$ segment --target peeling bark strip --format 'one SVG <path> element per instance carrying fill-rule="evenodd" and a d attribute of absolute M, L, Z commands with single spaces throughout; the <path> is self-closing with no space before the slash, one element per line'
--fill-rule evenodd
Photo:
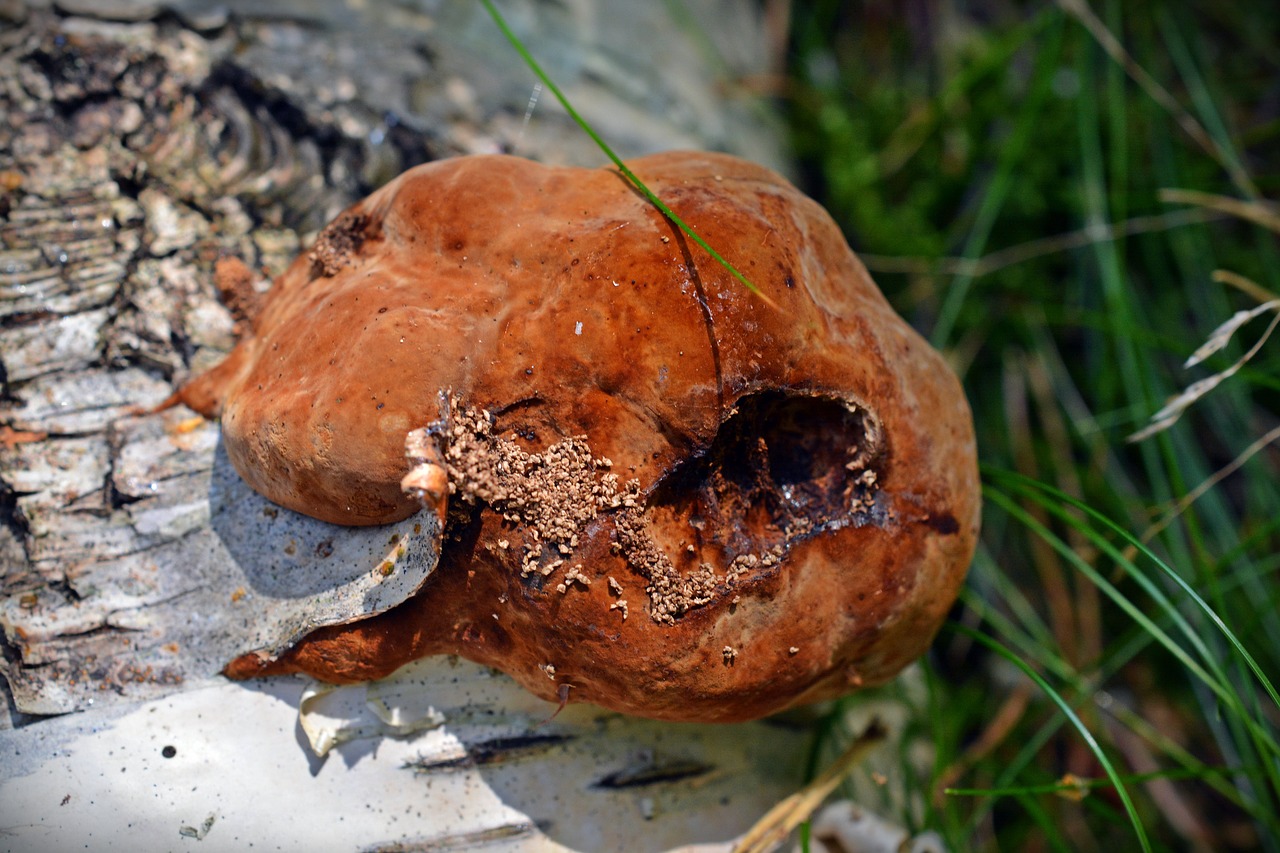
<path fill-rule="evenodd" d="M 456 754 L 442 754 L 425 757 L 404 765 L 416 775 L 437 773 L 442 771 L 467 769 L 482 765 L 505 763 L 538 756 L 574 740 L 573 736 L 562 734 L 531 734 L 493 738 L 464 746 L 460 744 Z"/>
<path fill-rule="evenodd" d="M 526 95 L 520 62 L 474 40 L 470 3 L 441 10 L 446 19 L 388 26 L 378 8 L 355 13 L 347 4 L 308 4 L 298 21 L 263 18 L 257 3 L 232 0 L 213 13 L 199 0 L 166 3 L 177 15 L 158 16 L 158 4 L 122 0 L 110 4 L 64 3 L 57 8 L 114 17 L 102 21 L 6 4 L 0 11 L 0 263 L 0 669 L 10 690 L 0 729 L 45 714 L 165 694 L 215 673 L 218 647 L 250 637 L 244 614 L 264 592 L 236 577 L 210 521 L 218 481 L 217 428 L 180 408 L 142 418 L 134 414 L 163 402 L 178 381 L 217 362 L 232 345 L 236 319 L 219 301 L 213 268 L 220 259 L 239 259 L 238 278 L 260 288 L 346 205 L 415 163 L 447 155 L 520 146 L 521 153 L 596 163 L 590 142 L 566 122 L 544 114 L 523 132 Z M 739 116 L 685 107 L 629 128 L 653 138 L 616 140 L 622 150 L 656 147 L 659 139 L 733 150 L 776 163 L 776 145 L 745 103 Z M 718 78 L 692 58 L 683 72 L 638 68 L 581 82 L 587 88 L 640 79 L 672 105 L 699 103 Z M 727 44 L 743 48 L 743 73 L 759 69 L 759 22 L 716 13 Z M 304 546 L 317 559 L 336 558 L 333 542 L 322 536 Z M 604 90 L 594 97 L 609 113 L 627 96 Z M 602 40 L 654 26 L 623 26 L 591 36 Z M 661 13 L 624 4 L 610 18 Z M 304 545 L 284 543 L 278 559 L 299 559 Z M 200 617 L 222 615 L 218 638 Z M 562 44 L 566 23 L 550 35 L 530 34 Z"/>

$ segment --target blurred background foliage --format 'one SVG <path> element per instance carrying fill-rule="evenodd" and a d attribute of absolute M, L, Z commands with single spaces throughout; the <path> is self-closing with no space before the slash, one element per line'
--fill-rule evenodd
<path fill-rule="evenodd" d="M 1267 330 L 1267 310 L 1204 365 L 1185 370 L 1181 364 L 1232 312 L 1258 307 L 1280 291 L 1280 216 L 1273 202 L 1280 194 L 1280 8 L 1269 2 L 923 0 L 852 2 L 766 3 L 766 11 L 790 22 L 777 78 L 761 83 L 785 106 L 804 188 L 830 209 L 894 306 L 946 353 L 964 380 L 975 414 L 987 496 L 983 541 L 966 591 L 925 668 L 927 691 L 917 733 L 936 748 L 928 767 L 904 755 L 908 792 L 900 817 L 917 829 L 937 830 L 952 849 L 1137 849 L 1140 840 L 1098 758 L 1045 693 L 960 628 L 975 628 L 1043 675 L 1078 714 L 1119 770 L 1154 849 L 1280 849 L 1280 713 L 1268 680 L 1280 673 L 1280 370 L 1280 342 L 1272 340 L 1168 429 L 1140 442 L 1126 442 L 1172 394 L 1235 363 Z M 1068 504 L 1069 497 L 1117 522 L 1120 532 Z M 1254 671 L 1214 619 L 1236 634 L 1262 674 Z M 1062 491 L 1059 497 L 1015 478 L 1015 473 Z M 1169 573 L 1130 540 L 1146 542 Z M 837 712 L 829 747 L 841 743 Z M 1179 579 L 1208 603 L 1198 607 Z"/>

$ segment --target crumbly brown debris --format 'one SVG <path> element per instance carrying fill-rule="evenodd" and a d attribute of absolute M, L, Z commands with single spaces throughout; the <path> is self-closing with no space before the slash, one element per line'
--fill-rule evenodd
<path fill-rule="evenodd" d="M 844 493 L 849 501 L 849 511 L 853 513 L 868 512 L 874 507 L 879 475 L 873 466 L 883 451 L 883 431 L 879 421 L 869 409 L 862 408 L 863 417 L 862 421 L 863 433 L 862 440 L 856 445 L 848 449 L 849 459 L 844 468 L 852 475 Z M 846 403 L 851 412 L 857 411 L 859 407 Z"/>
<path fill-rule="evenodd" d="M 775 545 L 769 550 L 758 556 L 754 554 L 743 554 L 733 559 L 726 574 L 726 581 L 731 584 L 741 576 L 750 573 L 759 568 L 770 568 L 778 564 L 785 551 L 781 545 Z"/>
<path fill-rule="evenodd" d="M 709 564 L 703 564 L 696 570 L 684 576 L 680 573 L 653 540 L 644 521 L 637 483 L 629 483 L 615 522 L 620 549 L 634 568 L 650 581 L 645 590 L 650 599 L 650 615 L 656 622 L 671 624 L 691 608 L 707 604 L 714 599 L 717 588 L 723 581 Z"/>
<path fill-rule="evenodd" d="M 861 471 L 852 481 L 848 488 L 849 503 L 851 512 L 868 512 L 874 507 L 877 482 L 877 472 L 871 468 Z"/>
<path fill-rule="evenodd" d="M 359 253 L 366 239 L 366 230 L 369 221 L 367 216 L 349 212 L 345 212 L 322 230 L 308 256 L 321 276 L 332 276 L 352 262 L 354 256 Z"/>
<path fill-rule="evenodd" d="M 444 460 L 449 473 L 450 492 L 472 503 L 484 501 L 510 522 L 527 527 L 528 539 L 522 561 L 522 576 L 553 574 L 578 545 L 578 531 L 602 511 L 615 511 L 619 549 L 631 565 L 649 581 L 650 613 L 656 622 L 671 624 L 691 608 L 711 603 L 724 580 L 706 563 L 686 576 L 680 573 L 651 538 L 643 515 L 644 503 L 637 480 L 619 488 L 617 476 L 607 471 L 612 462 L 594 457 L 584 437 L 574 437 L 558 442 L 540 453 L 528 453 L 513 441 L 494 435 L 492 418 L 484 411 L 462 405 L 455 398 L 450 401 Z M 554 589 L 565 594 L 573 582 L 588 586 L 590 581 L 576 565 Z M 626 604 L 616 607 L 626 614 Z"/>
<path fill-rule="evenodd" d="M 861 407 L 849 402 L 844 403 L 851 413 L 861 411 L 863 433 L 860 443 L 848 449 L 850 459 L 845 466 L 851 473 L 871 469 L 873 463 L 883 450 L 883 430 L 879 421 L 873 412 L 865 407 Z"/>
<path fill-rule="evenodd" d="M 462 405 L 452 398 L 445 435 L 447 445 L 443 455 L 449 476 L 450 491 L 470 503 L 485 502 L 510 522 L 527 527 L 528 539 L 522 561 L 522 575 L 551 575 L 578 544 L 578 531 L 607 507 L 614 506 L 618 491 L 616 475 L 607 472 L 611 462 L 593 457 L 584 437 L 573 437 L 554 444 L 541 453 L 529 453 L 510 440 L 494 435 L 492 419 L 487 412 Z M 576 581 L 588 586 L 590 582 L 577 565 L 566 577 L 563 586 Z M 503 538 L 498 546 L 505 549 L 510 543 Z"/>
<path fill-rule="evenodd" d="M 569 569 L 565 576 L 564 581 L 556 587 L 557 592 L 563 594 L 567 593 L 569 586 L 575 582 L 585 587 L 591 586 L 591 579 L 582 573 L 582 566 L 579 564 Z"/>

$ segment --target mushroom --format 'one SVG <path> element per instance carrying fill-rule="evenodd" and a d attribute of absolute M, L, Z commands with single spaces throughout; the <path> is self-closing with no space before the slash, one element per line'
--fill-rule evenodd
<path fill-rule="evenodd" d="M 507 156 L 463 157 L 413 168 L 339 216 L 275 283 L 249 332 L 224 363 L 188 386 L 183 396 L 219 408 L 228 457 L 251 487 L 284 506 L 330 522 L 367 526 L 402 519 L 425 505 L 448 521 L 438 564 L 417 595 L 387 612 L 350 624 L 317 629 L 278 657 L 247 653 L 226 666 L 234 679 L 300 671 L 333 683 L 378 678 L 421 656 L 453 653 L 502 670 L 546 700 L 587 701 L 626 713 L 669 720 L 737 721 L 885 682 L 925 651 L 957 593 L 975 548 L 980 506 L 972 420 L 961 386 L 942 358 L 891 309 L 824 210 L 770 170 L 727 155 L 679 152 L 639 158 L 628 164 L 669 206 L 770 298 L 772 305 L 749 292 L 611 169 L 554 168 Z"/>

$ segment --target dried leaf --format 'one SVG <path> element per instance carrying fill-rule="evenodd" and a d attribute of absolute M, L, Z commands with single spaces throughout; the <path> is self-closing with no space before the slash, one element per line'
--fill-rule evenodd
<path fill-rule="evenodd" d="M 831 766 L 804 788 L 782 801 L 772 809 L 745 834 L 733 849 L 733 853 L 766 853 L 777 848 L 793 830 L 810 817 L 847 775 L 865 759 L 868 753 L 886 738 L 886 732 L 879 720 L 873 720 L 862 733 Z"/>
<path fill-rule="evenodd" d="M 1255 308 L 1238 312 L 1217 328 L 1206 342 L 1188 359 L 1183 367 L 1190 367 L 1200 363 L 1207 356 L 1223 348 L 1237 329 L 1252 319 L 1267 311 L 1275 311 L 1276 315 L 1261 336 L 1245 354 L 1233 364 L 1220 372 L 1195 382 L 1170 400 L 1152 416 L 1149 425 L 1126 438 L 1129 443 L 1140 442 L 1172 426 L 1191 405 L 1206 395 L 1218 385 L 1238 372 L 1264 345 L 1280 322 L 1280 300 L 1273 300 Z"/>
<path fill-rule="evenodd" d="M 1201 362 L 1210 355 L 1224 348 L 1238 329 L 1253 319 L 1268 311 L 1280 310 L 1280 300 L 1273 300 L 1253 308 L 1239 311 L 1213 331 L 1208 340 L 1197 349 L 1184 363 L 1184 368 L 1189 368 Z"/>

